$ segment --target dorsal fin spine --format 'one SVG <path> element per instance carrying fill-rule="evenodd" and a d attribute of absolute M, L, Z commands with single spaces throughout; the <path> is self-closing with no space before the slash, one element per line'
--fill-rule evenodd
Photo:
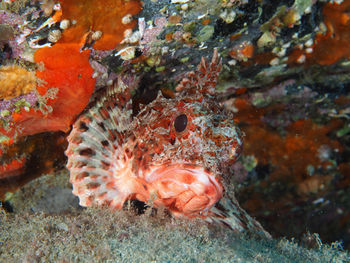
<path fill-rule="evenodd" d="M 192 71 L 187 74 L 178 85 L 176 88 L 176 91 L 181 92 L 187 92 L 192 94 L 198 92 L 208 96 L 211 96 L 215 94 L 215 88 L 221 68 L 221 60 L 219 60 L 217 49 L 214 49 L 214 53 L 210 64 L 202 57 L 201 61 L 196 71 Z"/>

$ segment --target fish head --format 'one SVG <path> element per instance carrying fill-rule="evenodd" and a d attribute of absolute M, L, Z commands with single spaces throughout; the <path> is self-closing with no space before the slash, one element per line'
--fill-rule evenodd
<path fill-rule="evenodd" d="M 134 121 L 133 137 L 138 139 L 132 151 L 134 156 L 133 167 L 134 173 L 144 180 L 149 193 L 155 197 L 153 201 L 157 206 L 164 205 L 175 215 L 184 215 L 188 217 L 205 216 L 208 211 L 223 196 L 223 178 L 229 171 L 242 150 L 242 136 L 234 121 L 232 114 L 222 109 L 217 102 L 210 98 L 199 94 L 195 95 L 181 94 L 173 99 L 166 99 L 160 93 L 156 100 L 143 108 Z"/>

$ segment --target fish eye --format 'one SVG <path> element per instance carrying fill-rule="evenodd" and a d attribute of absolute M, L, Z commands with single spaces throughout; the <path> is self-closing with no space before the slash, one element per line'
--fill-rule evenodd
<path fill-rule="evenodd" d="M 184 114 L 180 114 L 182 115 L 177 116 L 174 122 L 174 127 L 176 131 L 177 132 L 181 132 L 185 130 L 187 125 L 188 120 L 186 115 Z"/>

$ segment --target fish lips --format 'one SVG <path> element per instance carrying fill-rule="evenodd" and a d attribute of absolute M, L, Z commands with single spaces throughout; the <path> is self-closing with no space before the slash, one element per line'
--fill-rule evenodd
<path fill-rule="evenodd" d="M 148 184 L 151 193 L 156 194 L 157 198 L 154 202 L 157 206 L 166 206 L 174 215 L 179 216 L 183 215 L 190 217 L 205 216 L 206 214 L 215 203 L 220 200 L 223 194 L 223 188 L 216 176 L 202 167 L 190 164 L 172 164 L 155 167 L 152 170 L 145 178 Z"/>

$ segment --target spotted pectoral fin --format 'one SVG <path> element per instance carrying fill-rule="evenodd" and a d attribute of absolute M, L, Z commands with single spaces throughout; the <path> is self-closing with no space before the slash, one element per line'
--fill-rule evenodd
<path fill-rule="evenodd" d="M 133 176 L 129 172 L 123 173 L 122 170 L 119 174 L 112 170 L 108 171 L 104 171 L 96 169 L 90 170 L 90 167 L 86 167 L 82 169 L 71 168 L 71 182 L 73 185 L 73 194 L 79 196 L 81 206 L 106 206 L 115 209 L 121 209 L 126 201 L 137 196 L 137 200 L 146 201 L 149 199 L 149 194 L 143 181 Z"/>
<path fill-rule="evenodd" d="M 206 59 L 202 57 L 201 62 L 198 67 L 196 71 L 189 72 L 181 81 L 176 88 L 177 92 L 185 91 L 183 92 L 194 93 L 199 92 L 204 94 L 215 95 L 215 89 L 218 79 L 219 73 L 221 69 L 221 60 L 219 60 L 218 53 L 216 49 L 214 49 L 212 60 L 210 64 L 206 61 Z"/>
<path fill-rule="evenodd" d="M 119 189 L 117 183 L 113 181 L 113 175 L 102 171 L 100 171 L 100 175 L 98 177 L 95 173 L 81 172 L 76 173 L 73 169 L 73 175 L 70 180 L 73 185 L 73 194 L 79 197 L 79 204 L 86 207 L 93 206 L 106 206 L 115 209 L 121 209 L 125 201 L 129 198 L 130 194 Z"/>
<path fill-rule="evenodd" d="M 76 166 L 78 162 L 80 167 L 87 166 L 105 168 L 112 163 L 112 156 L 118 154 L 120 147 L 124 142 L 125 134 L 132 120 L 131 100 L 128 96 L 127 87 L 122 83 L 111 86 L 95 97 L 94 101 L 88 110 L 81 115 L 73 125 L 73 128 L 69 136 L 67 137 L 69 144 L 66 154 L 68 157 L 68 168 Z"/>
<path fill-rule="evenodd" d="M 128 193 L 120 191 L 114 181 L 115 174 L 118 173 L 118 156 L 122 155 L 122 146 L 128 136 L 128 129 L 132 119 L 132 115 L 130 93 L 127 86 L 124 83 L 120 82 L 110 87 L 95 97 L 93 105 L 81 115 L 74 124 L 71 132 L 67 139 L 69 143 L 66 153 L 68 160 L 67 167 L 70 171 L 70 181 L 73 185 L 73 193 L 79 197 L 81 205 L 88 206 L 96 204 L 112 203 L 115 208 L 120 207 L 128 197 Z"/>
<path fill-rule="evenodd" d="M 108 128 L 114 129 L 121 132 L 127 129 L 132 119 L 132 109 L 131 88 L 125 82 L 122 78 L 118 78 L 118 80 L 104 90 L 96 94 L 92 100 L 90 104 L 91 106 L 89 110 L 90 115 L 98 120 L 105 121 L 105 125 L 109 126 Z"/>

